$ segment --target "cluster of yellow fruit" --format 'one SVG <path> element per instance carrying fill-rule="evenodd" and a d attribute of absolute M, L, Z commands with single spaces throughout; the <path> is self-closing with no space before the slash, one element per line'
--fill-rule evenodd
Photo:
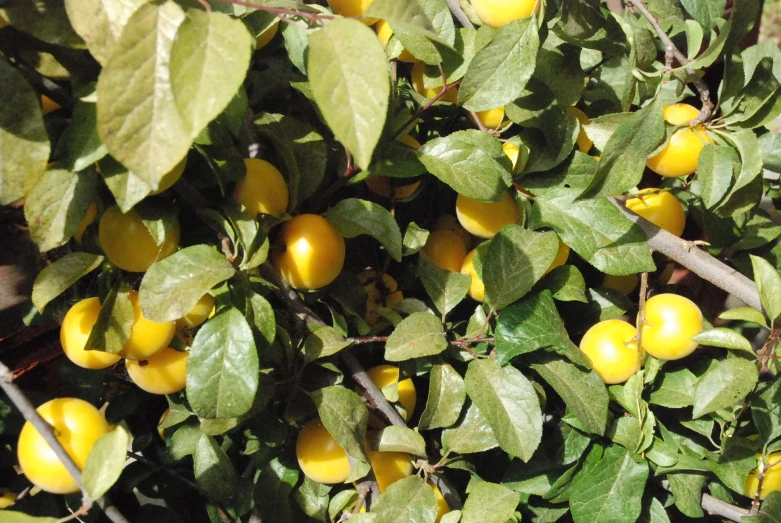
<path fill-rule="evenodd" d="M 348 455 L 328 431 L 319 418 L 315 418 L 304 425 L 298 435 L 296 446 L 296 453 L 299 466 L 306 476 L 314 481 L 325 484 L 345 483 L 353 469 Z M 365 447 L 367 456 L 379 488 L 382 493 L 394 482 L 410 475 L 413 471 L 412 459 L 407 453 L 390 451 L 386 452 L 372 450 L 367 440 Z M 366 371 L 373 383 L 380 389 L 396 384 L 398 391 L 398 401 L 404 411 L 406 420 L 410 419 L 414 411 L 417 399 L 415 386 L 410 378 L 399 381 L 399 368 L 389 365 L 381 365 Z M 431 482 L 430 484 L 437 497 L 438 504 L 437 523 L 450 509 L 438 488 Z M 382 429 L 383 423 L 373 415 L 368 422 L 374 429 Z"/>

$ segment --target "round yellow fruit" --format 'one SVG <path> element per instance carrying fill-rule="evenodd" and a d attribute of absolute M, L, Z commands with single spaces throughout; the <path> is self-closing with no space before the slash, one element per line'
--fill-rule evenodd
<path fill-rule="evenodd" d="M 12 505 L 16 500 L 18 493 L 11 492 L 11 491 L 5 488 L 0 488 L 0 509 L 4 509 Z M 1 23 L 0 27 L 2 27 Z"/>
<path fill-rule="evenodd" d="M 131 329 L 131 334 L 121 353 L 122 357 L 132 360 L 146 360 L 155 354 L 168 347 L 175 333 L 175 321 L 160 323 L 152 321 L 144 317 L 138 298 L 138 291 L 130 291 L 129 297 L 134 313 L 134 319 Z"/>
<path fill-rule="evenodd" d="M 214 314 L 215 310 L 215 299 L 211 294 L 207 293 L 201 297 L 193 308 L 183 317 L 176 320 L 176 327 L 181 329 L 197 327 L 203 323 L 207 318 L 211 318 Z"/>
<path fill-rule="evenodd" d="M 450 512 L 450 508 L 443 496 L 441 492 L 433 483 L 429 482 L 429 483 L 435 494 L 437 499 L 437 515 L 434 523 L 439 523 L 441 519 L 446 513 Z"/>
<path fill-rule="evenodd" d="M 685 297 L 674 294 L 667 293 L 655 295 L 646 301 L 644 314 L 645 322 L 642 328 L 642 346 L 644 350 L 656 358 L 664 360 L 675 360 L 683 358 L 693 353 L 699 344 L 691 339 L 702 331 L 704 323 L 701 310 L 694 302 Z"/>
<path fill-rule="evenodd" d="M 764 468 L 764 476 L 760 495 L 760 499 L 763 500 L 772 492 L 781 492 L 781 452 L 773 452 L 768 455 L 763 466 Z M 756 471 L 752 471 L 748 476 L 746 481 L 744 494 L 752 499 L 756 496 L 759 485 L 758 479 Z M 761 461 L 762 455 L 757 453 L 757 458 Z"/>
<path fill-rule="evenodd" d="M 409 184 L 401 186 L 395 186 L 389 177 L 380 175 L 367 178 L 365 181 L 367 187 L 371 192 L 389 199 L 402 200 L 411 196 L 417 189 L 420 185 L 419 181 Z"/>
<path fill-rule="evenodd" d="M 503 121 L 505 112 L 504 107 L 501 107 L 478 112 L 475 114 L 485 128 L 494 129 L 499 127 Z"/>
<path fill-rule="evenodd" d="M 302 214 L 284 223 L 280 237 L 284 251 L 277 255 L 275 264 L 285 279 L 295 288 L 303 290 L 321 288 L 332 282 L 342 270 L 345 258 L 345 242 L 340 233 L 322 216 L 310 214 Z"/>
<path fill-rule="evenodd" d="M 286 212 L 289 201 L 289 194 L 286 182 L 279 170 L 267 161 L 254 158 L 245 158 L 246 173 L 244 177 L 237 182 L 232 198 L 238 203 L 243 205 L 252 216 L 262 213 L 280 217 Z"/>
<path fill-rule="evenodd" d="M 690 175 L 696 171 L 700 152 L 706 143 L 713 143 L 701 124 L 693 128 L 683 128 L 678 130 L 671 136 L 670 140 L 660 152 L 646 161 L 650 169 L 664 177 L 678 177 Z M 699 116 L 699 110 L 690 105 L 679 103 L 664 107 L 664 117 L 667 122 L 673 125 L 684 125 Z"/>
<path fill-rule="evenodd" d="M 393 31 L 388 22 L 384 20 L 380 20 L 375 27 L 378 37 L 385 48 L 393 34 Z M 408 63 L 415 63 L 420 62 L 408 50 L 404 49 L 397 58 L 400 61 Z"/>
<path fill-rule="evenodd" d="M 405 422 L 410 420 L 415 409 L 417 399 L 415 385 L 411 378 L 409 378 L 399 381 L 399 368 L 392 365 L 380 365 L 365 371 L 373 382 L 380 390 L 397 382 L 398 400 L 406 413 L 405 418 Z"/>
<path fill-rule="evenodd" d="M 476 250 L 471 250 L 465 258 L 461 268 L 461 273 L 470 275 L 472 280 L 467 294 L 473 299 L 481 303 L 482 303 L 484 299 L 485 287 L 473 264 L 473 258 Z"/>
<path fill-rule="evenodd" d="M 482 23 L 496 29 L 514 20 L 527 17 L 538 11 L 541 0 L 472 0 L 471 4 L 476 14 L 480 19 Z"/>
<path fill-rule="evenodd" d="M 89 205 L 85 215 L 81 222 L 79 224 L 73 236 L 77 242 L 81 243 L 85 232 L 87 228 L 94 220 L 97 214 L 98 209 L 97 204 L 93 201 Z"/>
<path fill-rule="evenodd" d="M 481 238 L 489 239 L 496 235 L 502 227 L 511 224 L 518 224 L 520 220 L 520 213 L 517 203 L 509 191 L 505 191 L 501 200 L 497 202 L 483 202 L 459 194 L 456 203 L 456 215 L 461 225 L 470 233 Z"/>
<path fill-rule="evenodd" d="M 411 82 L 414 89 L 424 98 L 431 99 L 435 98 L 441 90 L 441 87 L 431 88 L 425 87 L 423 77 L 426 64 L 422 62 L 418 62 L 412 66 L 411 75 Z M 458 100 L 457 88 L 452 88 L 445 93 L 439 100 L 456 104 Z"/>
<path fill-rule="evenodd" d="M 42 111 L 43 115 L 45 115 L 62 108 L 58 103 L 43 94 L 41 98 L 42 100 Z"/>
<path fill-rule="evenodd" d="M 174 168 L 163 176 L 159 182 L 158 189 L 149 193 L 152 195 L 156 195 L 161 193 L 173 186 L 181 177 L 185 169 L 187 162 L 187 156 L 185 156 Z"/>
<path fill-rule="evenodd" d="M 346 17 L 361 17 L 373 0 L 328 0 L 328 5 L 330 6 L 334 13 Z M 367 18 L 360 20 L 367 25 L 371 25 L 377 21 L 373 18 Z"/>
<path fill-rule="evenodd" d="M 593 368 L 606 384 L 618 384 L 626 381 L 639 370 L 638 351 L 635 339 L 637 334 L 636 328 L 627 322 L 621 320 L 613 319 L 600 322 L 592 326 L 585 334 L 580 343 L 580 348 L 591 360 Z"/>
<path fill-rule="evenodd" d="M 71 307 L 64 317 L 60 332 L 60 339 L 65 355 L 75 364 L 87 369 L 103 369 L 115 364 L 122 358 L 118 355 L 96 350 L 85 350 L 86 343 L 97 320 L 102 305 L 97 297 L 92 297 L 80 301 Z"/>
<path fill-rule="evenodd" d="M 343 483 L 349 477 L 351 470 L 350 462 L 345 451 L 334 439 L 319 419 L 314 419 L 306 424 L 299 433 L 296 444 L 296 454 L 299 465 L 304 474 L 312 480 L 319 483 L 328 484 Z"/>
<path fill-rule="evenodd" d="M 602 284 L 604 288 L 611 289 L 624 294 L 629 294 L 635 290 L 639 283 L 639 276 L 636 274 L 630 274 L 628 275 L 619 276 L 611 275 L 605 275 Z"/>
<path fill-rule="evenodd" d="M 502 147 L 504 152 L 511 161 L 514 170 L 518 160 L 519 154 L 519 148 L 510 142 L 505 142 Z"/>
<path fill-rule="evenodd" d="M 256 51 L 268 45 L 277 33 L 279 28 L 279 22 L 276 22 L 262 33 L 256 37 Z"/>
<path fill-rule="evenodd" d="M 445 214 L 439 216 L 433 223 L 431 229 L 432 231 L 445 230 L 449 230 L 457 233 L 459 237 L 467 248 L 472 244 L 472 237 L 461 225 L 456 217 L 452 215 Z"/>
<path fill-rule="evenodd" d="M 685 227 L 686 216 L 683 207 L 676 197 L 668 191 L 660 191 L 653 189 L 646 189 L 639 192 L 639 197 L 630 199 L 626 201 L 626 207 L 652 223 L 676 236 L 680 237 Z"/>
<path fill-rule="evenodd" d="M 87 402 L 76 398 L 58 398 L 45 403 L 38 408 L 37 412 L 53 427 L 57 439 L 79 468 L 83 469 L 88 455 L 96 441 L 110 429 L 104 417 L 94 406 Z M 17 449 L 19 464 L 26 477 L 35 485 L 48 492 L 58 494 L 69 494 L 79 491 L 78 485 L 43 438 L 30 422 L 26 422 L 20 432 Z"/>
<path fill-rule="evenodd" d="M 462 265 L 467 253 L 466 247 L 457 233 L 449 230 L 437 230 L 430 233 L 426 243 L 422 250 L 422 254 L 435 265 L 441 268 L 454 272 L 460 272 Z"/>
<path fill-rule="evenodd" d="M 132 209 L 123 214 L 117 206 L 112 206 L 103 215 L 99 223 L 99 242 L 104 252 L 111 262 L 122 269 L 131 272 L 144 272 L 156 261 L 161 260 L 174 253 L 178 246 L 180 231 L 179 221 L 175 220 L 173 225 L 161 244 L 157 245 L 154 239 L 138 214 Z"/>
<path fill-rule="evenodd" d="M 577 145 L 580 152 L 587 153 L 593 147 L 593 143 L 587 135 L 583 126 L 590 124 L 590 120 L 584 112 L 578 108 L 573 106 L 565 109 L 568 113 L 577 118 L 580 124 L 580 128 L 577 140 Z"/>
<path fill-rule="evenodd" d="M 382 290 L 376 280 L 376 272 L 372 270 L 367 270 L 358 275 L 361 282 L 362 282 L 367 293 L 367 299 L 365 320 L 368 325 L 373 326 L 380 320 L 379 308 L 391 308 L 404 298 L 403 294 L 398 288 L 398 284 L 394 278 L 386 273 L 382 275 Z"/>
<path fill-rule="evenodd" d="M 402 452 L 385 452 L 375 451 L 368 448 L 367 453 L 368 458 L 376 479 L 380 492 L 383 492 L 389 486 L 396 481 L 410 475 L 414 469 L 409 454 Z"/>
<path fill-rule="evenodd" d="M 555 257 L 553 261 L 549 267 L 543 275 L 546 275 L 556 268 L 564 265 L 567 261 L 571 250 L 569 246 L 564 243 L 559 239 L 559 246 Z"/>
<path fill-rule="evenodd" d="M 126 370 L 135 384 L 145 391 L 154 394 L 172 394 L 185 388 L 186 365 L 189 353 L 177 351 L 171 348 L 165 348 L 143 361 L 126 360 Z"/>

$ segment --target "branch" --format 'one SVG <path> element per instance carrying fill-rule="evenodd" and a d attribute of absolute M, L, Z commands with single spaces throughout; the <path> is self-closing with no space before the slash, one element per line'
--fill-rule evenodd
<path fill-rule="evenodd" d="M 293 21 L 282 15 L 296 16 L 315 21 L 319 21 L 336 18 L 335 16 L 316 13 L 287 8 L 270 7 L 265 5 L 239 0 L 221 0 L 225 2 L 241 6 L 248 7 L 267 12 L 277 15 L 281 20 L 290 23 Z"/>
<path fill-rule="evenodd" d="M 436 102 L 442 98 L 449 90 L 456 88 L 462 83 L 462 78 L 450 84 L 445 84 L 437 95 L 422 106 L 391 136 L 391 140 L 398 137 L 426 111 Z"/>
<path fill-rule="evenodd" d="M 692 80 L 700 95 L 702 106 L 700 113 L 697 118 L 691 121 L 690 125 L 693 126 L 708 121 L 714 108 L 714 104 L 710 99 L 710 94 L 708 85 L 691 68 L 687 67 L 690 62 L 675 45 L 663 29 L 662 29 L 654 15 L 642 4 L 640 0 L 625 0 L 630 4 L 647 19 L 656 31 L 665 46 L 666 55 L 672 54 L 680 64 Z"/>
<path fill-rule="evenodd" d="M 461 7 L 458 0 L 447 0 L 448 5 L 452 13 L 457 20 L 461 23 L 463 27 L 468 28 L 474 28 L 474 26 Z"/>
<path fill-rule="evenodd" d="M 31 423 L 36 430 L 43 438 L 76 482 L 83 495 L 83 503 L 84 507 L 90 507 L 93 502 L 84 488 L 81 471 L 71 457 L 63 447 L 55 435 L 51 426 L 38 413 L 35 407 L 14 382 L 12 374 L 9 368 L 0 361 L 0 387 L 19 410 L 27 421 Z M 113 505 L 111 505 L 104 497 L 94 501 L 113 523 L 130 523 Z"/>
<path fill-rule="evenodd" d="M 692 243 L 677 237 L 653 224 L 626 208 L 624 204 L 613 198 L 609 198 L 628 219 L 640 226 L 648 238 L 648 244 L 650 248 L 667 256 L 713 284 L 736 297 L 748 305 L 762 311 L 762 304 L 755 283 L 744 275 L 701 250 Z"/>
<path fill-rule="evenodd" d="M 743 516 L 749 515 L 749 511 L 745 509 L 729 504 L 703 492 L 701 500 L 701 507 L 710 515 L 716 515 L 736 522 L 741 523 Z M 662 480 L 662 487 L 671 492 L 668 480 Z"/>

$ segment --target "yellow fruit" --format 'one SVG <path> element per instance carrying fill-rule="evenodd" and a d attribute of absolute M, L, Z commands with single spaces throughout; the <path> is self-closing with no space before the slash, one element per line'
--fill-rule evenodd
<path fill-rule="evenodd" d="M 328 484 L 343 483 L 350 476 L 351 466 L 346 452 L 334 439 L 319 419 L 315 419 L 304 425 L 300 432 L 296 444 L 296 454 L 299 465 L 304 474 L 312 480 L 319 483 Z"/>
<path fill-rule="evenodd" d="M 655 295 L 646 301 L 644 314 L 645 322 L 642 328 L 642 346 L 645 351 L 657 358 L 665 360 L 675 360 L 683 358 L 693 353 L 699 344 L 691 339 L 703 330 L 703 317 L 700 308 L 692 301 L 682 296 L 667 293 Z"/>
<path fill-rule="evenodd" d="M 679 177 L 691 174 L 696 171 L 700 152 L 706 143 L 713 143 L 701 124 L 693 128 L 683 128 L 678 130 L 671 136 L 670 140 L 660 152 L 647 161 L 647 165 L 650 169 L 664 177 Z M 674 125 L 680 125 L 688 123 L 699 115 L 699 110 L 692 106 L 685 104 L 679 103 L 664 107 L 664 117 L 667 122 Z"/>
<path fill-rule="evenodd" d="M 379 365 L 366 371 L 371 380 L 378 388 L 382 389 L 395 383 L 397 384 L 399 402 L 406 412 L 405 421 L 409 421 L 415 409 L 417 399 L 415 385 L 410 377 L 399 382 L 399 368 L 392 365 Z"/>
<path fill-rule="evenodd" d="M 334 13 L 346 17 L 361 17 L 373 0 L 328 0 L 328 5 L 330 6 Z M 376 19 L 372 18 L 366 18 L 360 20 L 367 25 L 371 25 L 377 21 Z"/>
<path fill-rule="evenodd" d="M 583 127 L 585 125 L 589 125 L 590 120 L 584 112 L 575 106 L 564 109 L 570 114 L 576 117 L 580 124 L 580 128 L 577 140 L 578 149 L 583 153 L 587 153 L 593 145 L 593 143 L 588 137 Z"/>
<path fill-rule="evenodd" d="M 244 160 L 246 168 L 246 174 L 236 185 L 232 198 L 238 203 L 243 205 L 251 215 L 255 216 L 259 213 L 268 214 L 280 218 L 287 210 L 289 199 L 289 194 L 285 179 L 277 168 L 265 160 L 253 158 L 248 158 Z"/>
<path fill-rule="evenodd" d="M 256 51 L 268 45 L 273 38 L 277 34 L 279 26 L 279 22 L 276 22 L 262 33 L 256 37 Z"/>
<path fill-rule="evenodd" d="M 434 523 L 439 523 L 441 519 L 446 513 L 450 512 L 450 508 L 444 498 L 441 492 L 433 483 L 429 482 L 437 498 L 437 515 Z"/>
<path fill-rule="evenodd" d="M 504 107 L 496 108 L 478 112 L 476 114 L 483 126 L 490 129 L 495 129 L 499 127 L 503 121 L 505 112 Z"/>
<path fill-rule="evenodd" d="M 129 298 L 133 307 L 134 317 L 130 336 L 121 353 L 122 357 L 132 360 L 147 360 L 153 355 L 168 347 L 175 333 L 175 322 L 171 321 L 162 323 L 154 322 L 144 317 L 138 299 L 138 291 L 130 291 Z"/>
<path fill-rule="evenodd" d="M 42 95 L 42 112 L 44 116 L 61 108 L 61 106 L 56 102 L 44 95 Z"/>
<path fill-rule="evenodd" d="M 394 278 L 387 274 L 383 274 L 382 279 L 382 285 L 383 289 L 378 288 L 378 282 L 373 280 L 376 278 L 376 272 L 372 270 L 367 270 L 359 274 L 359 279 L 363 283 L 367 293 L 367 299 L 365 320 L 368 325 L 374 326 L 380 318 L 379 308 L 391 308 L 404 298 L 403 294 L 398 288 L 398 284 Z M 371 283 L 365 283 L 371 279 Z"/>
<path fill-rule="evenodd" d="M 161 439 L 165 439 L 165 429 L 159 428 L 164 422 L 169 414 L 170 414 L 170 408 L 166 408 L 166 409 L 161 416 L 158 422 L 158 433 Z"/>
<path fill-rule="evenodd" d="M 388 22 L 384 20 L 380 20 L 375 27 L 378 37 L 385 48 L 393 34 L 393 31 Z M 400 61 L 408 63 L 414 63 L 419 62 L 408 50 L 404 49 L 397 58 Z"/>
<path fill-rule="evenodd" d="M 471 4 L 476 14 L 484 24 L 494 28 L 498 28 L 514 20 L 527 17 L 539 11 L 539 5 L 542 0 L 472 0 Z"/>
<path fill-rule="evenodd" d="M 580 343 L 580 348 L 591 360 L 593 368 L 600 376 L 606 384 L 614 384 L 623 383 L 639 370 L 638 354 L 637 345 L 635 340 L 637 333 L 636 328 L 627 322 L 614 319 L 600 322 L 592 326 L 585 334 Z"/>
<path fill-rule="evenodd" d="M 111 262 L 122 269 L 131 272 L 145 272 L 154 262 L 165 258 L 175 252 L 179 243 L 180 227 L 177 219 L 160 245 L 157 244 L 138 214 L 132 209 L 123 214 L 117 206 L 112 206 L 103 215 L 99 224 L 99 242 L 104 252 Z"/>
<path fill-rule="evenodd" d="M 565 264 L 567 261 L 571 250 L 569 246 L 565 244 L 559 239 L 559 245 L 556 256 L 551 264 L 544 274 L 546 275 L 556 268 Z"/>
<path fill-rule="evenodd" d="M 82 219 L 73 235 L 77 242 L 81 243 L 85 232 L 87 228 L 94 220 L 97 214 L 97 205 L 94 201 L 91 202 L 83 219 Z"/>
<path fill-rule="evenodd" d="M 449 230 L 457 233 L 459 237 L 467 248 L 472 245 L 472 237 L 461 225 L 455 216 L 446 214 L 438 216 L 432 225 L 431 229 L 432 231 L 445 230 Z"/>
<path fill-rule="evenodd" d="M 465 246 L 456 232 L 448 230 L 438 230 L 430 233 L 427 241 L 422 250 L 422 254 L 435 265 L 441 268 L 454 272 L 460 272 L 462 265 L 467 253 Z"/>
<path fill-rule="evenodd" d="M 423 76 L 426 63 L 419 62 L 412 65 L 411 76 L 412 87 L 422 96 L 428 99 L 432 99 L 436 97 L 441 90 L 441 87 L 431 88 L 425 88 Z M 457 88 L 452 88 L 445 93 L 438 101 L 446 101 L 454 104 L 457 103 L 458 97 Z"/>
<path fill-rule="evenodd" d="M 161 193 L 173 186 L 181 177 L 187 164 L 187 156 L 185 156 L 175 167 L 161 178 L 158 185 L 158 189 L 149 193 L 152 195 L 156 195 Z"/>
<path fill-rule="evenodd" d="M 781 452 L 773 452 L 768 455 L 765 461 L 764 470 L 764 476 L 760 495 L 760 499 L 763 500 L 772 492 L 781 492 Z M 744 494 L 752 499 L 756 496 L 759 485 L 758 479 L 756 471 L 752 471 L 748 476 L 746 481 Z M 757 453 L 757 459 L 761 461 L 762 455 Z"/>
<path fill-rule="evenodd" d="M 519 148 L 513 144 L 509 142 L 505 142 L 503 145 L 503 150 L 510 160 L 511 160 L 513 169 L 515 168 L 519 155 Z"/>
<path fill-rule="evenodd" d="M 456 216 L 463 227 L 472 234 L 481 238 L 489 239 L 496 235 L 503 226 L 511 224 L 518 224 L 520 220 L 520 213 L 517 203 L 509 191 L 505 191 L 502 200 L 495 202 L 483 202 L 459 195 L 456 202 Z"/>
<path fill-rule="evenodd" d="M 302 214 L 284 223 L 282 227 L 281 240 L 284 251 L 276 256 L 275 264 L 285 279 L 295 288 L 304 290 L 321 288 L 332 282 L 341 272 L 345 258 L 345 242 L 340 233 L 323 217 L 311 214 Z"/>
<path fill-rule="evenodd" d="M 95 442 L 109 430 L 109 426 L 102 414 L 92 405 L 80 399 L 74 398 L 58 398 L 45 403 L 38 408 L 37 412 L 53 427 L 58 440 L 79 468 L 83 469 L 88 455 Z M 50 493 L 61 494 L 75 493 L 80 489 L 53 451 L 30 422 L 26 422 L 20 432 L 17 449 L 19 464 L 24 474 L 33 484 Z"/>
<path fill-rule="evenodd" d="M 93 327 L 97 320 L 101 306 L 99 298 L 92 297 L 80 301 L 71 307 L 64 317 L 60 332 L 60 339 L 65 355 L 75 364 L 87 369 L 103 369 L 115 364 L 122 358 L 118 355 L 96 350 L 84 350 Z"/>
<path fill-rule="evenodd" d="M 12 505 L 16 500 L 18 493 L 11 492 L 11 491 L 5 488 L 0 488 L 0 509 L 4 509 Z M 2 27 L 2 23 L 0 23 L 0 27 Z M 2 21 L 1 17 L 0 21 Z"/>
<path fill-rule="evenodd" d="M 177 351 L 171 348 L 165 348 L 143 361 L 126 360 L 126 369 L 133 382 L 145 391 L 154 394 L 172 394 L 185 388 L 186 365 L 189 353 Z"/>
<path fill-rule="evenodd" d="M 0 28 L 1 28 L 5 27 L 9 25 L 7 21 L 2 17 L 0 17 Z"/>
<path fill-rule="evenodd" d="M 605 275 L 602 286 L 605 288 L 610 289 L 626 294 L 633 292 L 637 287 L 639 283 L 639 277 L 636 273 L 622 276 Z"/>
<path fill-rule="evenodd" d="M 676 197 L 668 191 L 662 191 L 652 192 L 656 189 L 646 189 L 639 192 L 641 197 L 630 199 L 626 201 L 626 207 L 652 223 L 676 236 L 680 237 L 685 227 L 686 216 L 683 207 Z"/>
<path fill-rule="evenodd" d="M 473 261 L 473 257 L 475 253 L 475 250 L 471 250 L 465 258 L 461 268 L 461 273 L 471 275 L 472 281 L 467 294 L 473 299 L 481 303 L 483 303 L 485 287 L 481 279 L 474 268 Z"/>
<path fill-rule="evenodd" d="M 413 467 L 409 455 L 403 452 L 385 452 L 375 451 L 368 448 L 367 453 L 368 458 L 378 484 L 381 493 L 389 486 L 396 481 L 410 475 L 413 471 Z"/>
<path fill-rule="evenodd" d="M 211 294 L 207 293 L 201 297 L 193 308 L 183 317 L 177 320 L 176 321 L 176 327 L 181 329 L 198 327 L 208 318 L 213 317 L 215 310 L 215 299 Z"/>
<path fill-rule="evenodd" d="M 401 200 L 407 198 L 413 194 L 420 185 L 420 181 L 401 186 L 394 186 L 391 178 L 384 176 L 372 176 L 365 180 L 366 185 L 369 190 L 374 193 L 389 199 L 392 197 L 396 200 Z"/>

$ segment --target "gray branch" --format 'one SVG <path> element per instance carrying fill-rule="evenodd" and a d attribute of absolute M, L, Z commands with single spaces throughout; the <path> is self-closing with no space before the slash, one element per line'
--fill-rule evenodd
<path fill-rule="evenodd" d="M 461 7 L 458 0 L 447 0 L 450 9 L 455 18 L 461 23 L 463 27 L 468 28 L 474 28 L 474 26 L 465 13 Z"/>

